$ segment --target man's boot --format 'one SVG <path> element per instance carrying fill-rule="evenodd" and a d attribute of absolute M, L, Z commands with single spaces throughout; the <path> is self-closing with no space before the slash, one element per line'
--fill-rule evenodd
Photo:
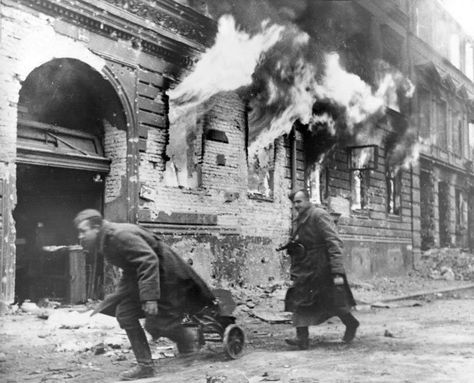
<path fill-rule="evenodd" d="M 151 351 L 144 331 L 141 327 L 134 329 L 127 329 L 126 332 L 128 337 L 137 362 L 137 366 L 120 374 L 120 379 L 125 381 L 146 378 L 154 376 L 153 362 L 151 356 Z"/>
<path fill-rule="evenodd" d="M 308 349 L 309 345 L 309 332 L 308 327 L 296 327 L 296 338 L 292 339 L 285 339 L 286 343 L 292 346 L 297 346 L 300 350 L 304 350 Z"/>
<path fill-rule="evenodd" d="M 338 316 L 346 327 L 346 329 L 343 338 L 342 337 L 343 342 L 348 343 L 352 342 L 352 341 L 355 337 L 357 329 L 358 328 L 360 323 L 359 322 L 351 313 L 346 313 Z"/>

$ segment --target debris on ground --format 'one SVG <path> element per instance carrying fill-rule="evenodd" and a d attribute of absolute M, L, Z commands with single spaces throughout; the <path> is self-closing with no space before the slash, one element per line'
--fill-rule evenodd
<path fill-rule="evenodd" d="M 249 381 L 245 374 L 239 370 L 231 369 L 227 369 L 223 370 L 220 370 L 207 375 L 206 379 L 206 383 L 248 383 Z"/>
<path fill-rule="evenodd" d="M 422 306 L 424 302 L 417 300 L 411 300 L 407 299 L 405 300 L 386 302 L 376 302 L 371 304 L 371 307 L 376 308 L 386 308 L 390 309 L 391 308 L 412 307 Z"/>
<path fill-rule="evenodd" d="M 167 344 L 169 345 L 155 346 L 151 345 L 152 353 L 152 359 L 155 360 L 167 358 L 172 358 L 176 357 L 176 352 L 175 347 L 171 344 Z"/>
<path fill-rule="evenodd" d="M 386 329 L 384 333 L 384 337 L 394 338 L 393 332 L 392 334 L 389 330 Z"/>
<path fill-rule="evenodd" d="M 44 308 L 55 309 L 61 306 L 61 303 L 57 301 L 51 300 L 48 298 L 42 298 L 37 302 L 38 307 Z"/>
<path fill-rule="evenodd" d="M 462 250 L 457 248 L 443 248 L 439 249 L 430 249 L 422 252 L 419 262 L 417 262 L 416 267 L 419 273 L 424 276 L 433 279 L 442 279 L 450 281 L 455 280 L 474 280 L 474 254 Z"/>
<path fill-rule="evenodd" d="M 40 309 L 36 303 L 32 302 L 29 300 L 25 300 L 20 307 L 21 310 L 26 313 L 35 314 L 39 312 L 40 310 Z"/>
<path fill-rule="evenodd" d="M 94 355 L 98 355 L 105 354 L 106 352 L 106 345 L 102 342 L 98 344 L 94 346 L 93 346 L 92 350 L 94 354 Z"/>
<path fill-rule="evenodd" d="M 249 315 L 250 315 L 270 324 L 283 323 L 291 323 L 292 313 L 288 312 L 280 312 L 272 311 L 261 309 L 256 309 L 249 311 Z"/>

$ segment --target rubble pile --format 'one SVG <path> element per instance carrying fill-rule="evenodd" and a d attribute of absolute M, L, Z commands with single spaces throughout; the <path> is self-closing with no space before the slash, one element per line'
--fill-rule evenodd
<path fill-rule="evenodd" d="M 282 312 L 284 308 L 284 300 L 286 292 L 289 286 L 289 282 L 281 281 L 266 285 L 259 285 L 255 287 L 239 287 L 227 286 L 224 288 L 229 289 L 236 304 L 234 315 L 241 318 L 247 316 L 254 316 L 255 312 L 269 311 L 269 313 Z"/>
<path fill-rule="evenodd" d="M 448 281 L 457 280 L 474 281 L 474 254 L 455 248 L 442 248 L 440 249 L 431 249 L 423 252 L 420 259 L 417 269 L 423 276 L 433 279 L 443 279 Z"/>

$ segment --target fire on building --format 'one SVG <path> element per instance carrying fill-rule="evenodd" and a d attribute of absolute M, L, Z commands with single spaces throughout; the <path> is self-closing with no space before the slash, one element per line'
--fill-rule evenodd
<path fill-rule="evenodd" d="M 100 297 L 111 287 L 115 273 L 93 254 L 82 255 L 71 221 L 77 212 L 86 207 L 97 208 L 108 220 L 139 223 L 164 237 L 210 284 L 256 285 L 286 279 L 288 260 L 274 249 L 288 238 L 291 222 L 289 191 L 307 187 L 313 203 L 326 207 L 334 216 L 345 244 L 346 266 L 355 277 L 402 274 L 413 268 L 424 249 L 446 247 L 473 248 L 473 94 L 474 43 L 451 19 L 444 17 L 441 52 L 434 45 L 433 26 L 424 15 L 443 11 L 427 1 L 277 1 L 273 2 L 104 0 L 100 1 L 3 0 L 1 14 L 2 99 L 0 133 L 0 157 L 1 301 L 54 297 L 71 303 Z"/>

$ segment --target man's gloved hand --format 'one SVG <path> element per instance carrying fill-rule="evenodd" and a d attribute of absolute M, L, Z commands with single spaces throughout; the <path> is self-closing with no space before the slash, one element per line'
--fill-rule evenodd
<path fill-rule="evenodd" d="M 335 275 L 333 275 L 333 281 L 335 286 L 339 286 L 344 284 L 344 280 L 342 276 L 337 274 Z"/>
<path fill-rule="evenodd" d="M 146 314 L 151 315 L 157 315 L 158 313 L 158 305 L 157 301 L 147 301 L 142 304 L 142 309 Z"/>

